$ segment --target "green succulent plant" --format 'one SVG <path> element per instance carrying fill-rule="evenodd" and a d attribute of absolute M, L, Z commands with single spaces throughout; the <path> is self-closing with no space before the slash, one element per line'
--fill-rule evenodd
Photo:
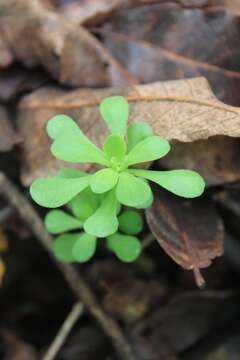
<path fill-rule="evenodd" d="M 154 171 L 139 168 L 139 164 L 154 161 L 166 155 L 170 150 L 170 145 L 167 140 L 154 134 L 151 127 L 147 123 L 141 122 L 133 122 L 127 126 L 129 107 L 127 100 L 120 96 L 113 96 L 103 100 L 100 105 L 100 113 L 110 132 L 101 149 L 91 142 L 83 133 L 75 122 L 68 115 L 58 115 L 49 120 L 47 126 L 47 132 L 52 141 L 51 152 L 57 159 L 73 163 L 96 163 L 103 167 L 94 173 L 87 173 L 74 169 L 62 169 L 56 176 L 41 178 L 34 181 L 30 189 L 31 196 L 39 205 L 50 208 L 57 208 L 65 205 L 71 210 L 72 215 L 59 210 L 52 210 L 46 217 L 46 227 L 53 234 L 62 234 L 55 240 L 54 251 L 58 258 L 64 261 L 87 261 L 96 251 L 97 238 L 106 238 L 108 246 L 122 261 L 134 261 L 141 252 L 141 244 L 135 236 L 142 229 L 143 223 L 139 213 L 130 209 L 120 214 L 121 206 L 144 209 L 152 205 L 153 197 L 149 181 L 155 183 L 176 195 L 187 198 L 193 198 L 199 196 L 203 193 L 205 184 L 203 179 L 197 172 L 189 170 Z M 67 233 L 79 229 L 83 231 L 75 233 Z M 125 232 L 125 235 L 118 232 Z"/>
<path fill-rule="evenodd" d="M 56 209 L 49 211 L 45 218 L 45 228 L 52 234 L 57 235 L 53 245 L 53 250 L 57 258 L 64 262 L 78 262 L 82 263 L 88 261 L 95 253 L 97 245 L 97 237 L 83 231 L 83 222 L 93 214 L 100 202 L 99 195 L 97 199 L 94 194 L 88 187 L 85 191 L 75 197 L 68 205 L 68 212 L 62 210 Z M 118 232 L 106 238 L 108 248 L 121 260 L 125 262 L 130 262 L 135 260 L 141 254 L 141 244 L 136 235 L 142 231 L 144 224 L 143 219 L 140 213 L 134 210 L 123 210 L 118 217 L 119 225 Z"/>

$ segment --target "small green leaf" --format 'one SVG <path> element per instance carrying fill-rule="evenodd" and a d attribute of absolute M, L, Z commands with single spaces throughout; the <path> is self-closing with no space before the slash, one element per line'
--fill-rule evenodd
<path fill-rule="evenodd" d="M 148 123 L 142 122 L 132 122 L 128 127 L 127 132 L 128 144 L 127 149 L 128 147 L 128 152 L 132 150 L 135 145 L 143 140 L 148 137 L 152 135 L 153 135 L 153 131 L 151 127 Z"/>
<path fill-rule="evenodd" d="M 126 172 L 122 172 L 119 176 L 119 180 L 117 185 L 117 189 L 116 193 L 117 199 L 123 205 L 135 207 L 140 206 L 149 200 L 152 196 L 151 189 L 147 182 L 132 175 Z"/>
<path fill-rule="evenodd" d="M 82 228 L 82 222 L 78 219 L 77 219 L 65 212 L 60 210 L 52 210 L 46 215 L 45 220 L 45 226 L 48 231 L 49 232 L 53 234 L 57 234 L 71 230 Z"/>
<path fill-rule="evenodd" d="M 106 98 L 101 102 L 100 107 L 100 112 L 102 117 L 106 123 L 109 129 L 112 133 L 124 136 L 126 131 L 126 126 L 128 118 L 128 108 L 129 108 L 127 100 L 124 97 L 120 96 L 114 96 Z"/>
<path fill-rule="evenodd" d="M 127 210 L 120 215 L 118 219 L 119 221 L 119 230 L 127 234 L 131 235 L 135 235 L 142 231 L 144 223 L 143 222 L 142 216 L 139 213 L 139 212 L 131 210 Z"/>
<path fill-rule="evenodd" d="M 97 241 L 96 237 L 85 233 L 82 233 L 78 238 L 74 245 L 72 250 L 74 259 L 78 262 L 83 263 L 89 260 L 94 254 L 96 250 L 96 247 Z"/>
<path fill-rule="evenodd" d="M 109 248 L 110 248 L 121 261 L 126 262 L 132 262 L 136 260 L 139 256 L 141 252 L 141 244 L 137 238 L 132 236 L 126 235 L 122 235 L 118 233 L 112 235 L 107 238 Z"/>
<path fill-rule="evenodd" d="M 60 136 L 62 135 L 67 136 L 68 133 L 76 133 L 81 132 L 81 131 L 75 121 L 73 120 L 68 116 L 63 114 L 59 114 L 50 119 L 47 124 L 47 132 L 49 136 L 53 139 L 55 139 Z"/>
<path fill-rule="evenodd" d="M 176 195 L 187 198 L 192 198 L 200 196 L 204 192 L 205 184 L 203 179 L 197 172 L 189 170 L 181 170 L 161 171 L 139 170 L 135 168 L 128 171 L 137 176 L 143 177 L 156 183 Z"/>
<path fill-rule="evenodd" d="M 93 192 L 96 193 L 103 193 L 108 191 L 112 189 L 116 184 L 118 180 L 118 173 L 110 168 L 106 168 L 98 171 L 91 177 L 90 186 Z"/>
<path fill-rule="evenodd" d="M 140 142 L 135 145 L 135 147 L 131 150 L 127 156 L 125 161 L 128 166 L 140 163 L 157 160 L 158 159 L 164 156 L 169 152 L 170 148 L 168 141 L 158 136 L 153 135 L 146 138 Z"/>
<path fill-rule="evenodd" d="M 54 208 L 59 207 L 65 204 L 71 200 L 75 196 L 83 190 L 89 185 L 90 176 L 84 176 L 80 178 L 76 178 L 68 179 L 56 177 L 50 177 L 42 178 L 35 180 L 32 184 L 30 189 L 30 193 L 34 201 L 38 204 L 45 207 Z"/>
<path fill-rule="evenodd" d="M 145 209 L 149 208 L 152 204 L 154 199 L 153 196 L 153 195 L 151 192 L 151 196 L 148 200 L 141 204 L 135 207 L 138 209 Z"/>
<path fill-rule="evenodd" d="M 118 161 L 121 161 L 125 155 L 126 153 L 126 144 L 123 138 L 120 136 L 116 134 L 110 134 L 112 135 L 108 136 L 104 144 L 103 148 L 106 155 L 111 162 L 112 158 Z"/>
<path fill-rule="evenodd" d="M 57 176 L 61 178 L 77 178 L 88 175 L 88 174 L 77 169 L 71 168 L 64 168 L 60 170 L 59 171 L 57 175 Z"/>
<path fill-rule="evenodd" d="M 84 221 L 92 215 L 97 209 L 99 205 L 100 201 L 99 195 L 93 193 L 89 187 L 88 187 L 73 199 L 71 201 L 69 204 L 72 211 L 74 215 L 75 216 L 81 220 Z"/>
<path fill-rule="evenodd" d="M 100 206 L 97 210 L 92 216 L 88 218 L 84 224 L 84 230 L 89 234 L 93 235 L 97 237 L 104 237 L 108 236 L 112 234 L 117 230 L 118 226 L 118 222 L 116 214 L 117 210 L 117 202 L 114 190 L 111 190 L 105 197 L 102 202 Z"/>
<path fill-rule="evenodd" d="M 77 234 L 64 234 L 57 237 L 53 244 L 53 251 L 56 258 L 61 261 L 69 263 L 70 262 L 74 262 L 75 260 L 73 254 L 73 247 L 75 243 L 81 234 L 81 233 Z"/>
<path fill-rule="evenodd" d="M 88 140 L 84 140 L 77 134 L 67 134 L 67 136 L 62 135 L 55 140 L 51 147 L 51 151 L 54 156 L 58 159 L 70 162 L 77 163 L 98 163 L 102 165 L 108 165 L 108 161 L 107 161 L 103 152 L 96 146 L 86 138 Z"/>

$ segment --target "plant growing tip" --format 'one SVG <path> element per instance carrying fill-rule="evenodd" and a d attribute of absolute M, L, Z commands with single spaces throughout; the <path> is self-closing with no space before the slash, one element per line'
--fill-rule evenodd
<path fill-rule="evenodd" d="M 113 96 L 103 100 L 100 105 L 100 113 L 110 132 L 105 141 L 101 150 L 86 137 L 75 122 L 68 115 L 57 115 L 48 121 L 47 132 L 52 140 L 51 152 L 57 159 L 75 163 L 95 163 L 101 165 L 102 169 L 92 174 L 85 173 L 75 169 L 62 169 L 56 176 L 38 179 L 34 181 L 30 189 L 31 196 L 39 205 L 50 208 L 55 208 L 66 205 L 71 214 L 60 210 L 53 210 L 48 213 L 45 222 L 47 230 L 54 234 L 61 234 L 56 238 L 53 248 L 56 257 L 62 261 L 70 262 L 74 261 L 84 262 L 90 259 L 95 253 L 97 244 L 97 238 L 106 238 L 108 247 L 121 261 L 130 262 L 136 260 L 141 251 L 141 243 L 134 235 L 138 234 L 143 229 L 143 221 L 139 211 L 122 209 L 122 205 L 132 208 L 143 209 L 152 205 L 153 197 L 149 181 L 155 183 L 176 195 L 187 198 L 192 198 L 202 195 L 205 186 L 203 178 L 196 171 L 186 170 L 156 171 L 140 169 L 138 164 L 154 161 L 166 155 L 170 150 L 170 144 L 166 139 L 154 134 L 149 124 L 142 122 L 134 122 L 127 126 L 129 106 L 127 100 L 120 96 Z"/>

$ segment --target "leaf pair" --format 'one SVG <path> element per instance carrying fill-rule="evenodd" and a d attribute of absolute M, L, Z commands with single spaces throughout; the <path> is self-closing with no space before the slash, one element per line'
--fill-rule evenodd
<path fill-rule="evenodd" d="M 58 115 L 53 118 L 49 120 L 47 127 L 47 133 L 54 141 L 51 147 L 51 151 L 54 156 L 59 159 L 70 162 L 79 163 L 98 163 L 102 165 L 108 165 L 104 155 L 102 151 L 85 136 L 80 129 L 76 123 L 69 117 L 65 115 Z"/>
<path fill-rule="evenodd" d="M 132 262 L 136 260 L 139 256 L 141 252 L 141 244 L 139 240 L 136 237 L 128 235 L 124 235 L 117 233 L 115 233 L 107 238 L 108 246 L 110 250 L 112 250 L 119 259 L 124 262 Z"/>
<path fill-rule="evenodd" d="M 85 176 L 80 178 L 74 179 L 67 179 L 55 177 L 41 178 L 34 181 L 30 189 L 30 193 L 35 202 L 42 206 L 46 207 L 55 208 L 59 207 L 65 204 L 71 200 L 75 196 L 83 190 L 89 185 L 90 176 Z"/>
<path fill-rule="evenodd" d="M 205 184 L 203 179 L 197 172 L 189 170 L 182 170 L 160 171 L 156 171 L 136 169 L 128 169 L 129 173 L 154 182 L 169 191 L 179 196 L 187 198 L 192 198 L 200 196 L 204 192 Z"/>
<path fill-rule="evenodd" d="M 97 240 L 94 236 L 84 233 L 76 233 L 72 234 L 66 233 L 68 234 L 63 234 L 57 237 L 54 242 L 53 246 L 53 250 L 55 255 L 60 261 L 67 262 L 72 262 L 76 261 L 82 263 L 88 261 L 94 254 L 96 250 Z"/>

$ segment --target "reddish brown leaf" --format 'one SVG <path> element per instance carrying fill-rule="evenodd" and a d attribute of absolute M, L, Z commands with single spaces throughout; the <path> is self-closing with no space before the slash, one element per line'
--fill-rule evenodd
<path fill-rule="evenodd" d="M 19 141 L 19 139 L 17 135 L 13 129 L 10 124 L 10 120 L 4 107 L 0 105 L 0 151 L 7 151 L 11 150 L 14 145 Z"/>
<path fill-rule="evenodd" d="M 210 201 L 202 198 L 187 200 L 177 197 L 170 193 L 163 190 L 158 187 L 153 187 L 154 191 L 154 203 L 152 207 L 146 211 L 147 221 L 152 232 L 161 246 L 170 257 L 177 263 L 185 269 L 193 270 L 196 280 L 198 286 L 204 285 L 204 281 L 198 269 L 208 267 L 211 263 L 212 259 L 223 254 L 223 245 L 224 231 L 223 224 Z"/>
<path fill-rule="evenodd" d="M 215 94 L 221 99 L 235 105 L 240 105 L 240 76 L 239 71 L 240 37 L 240 28 L 238 18 L 234 17 L 232 13 L 223 8 L 213 7 L 204 10 L 189 8 L 184 8 L 177 4 L 170 3 L 166 4 L 158 4 L 117 12 L 100 32 L 104 35 L 106 44 L 114 56 L 141 82 L 150 82 L 158 80 L 164 81 L 174 79 L 178 79 L 202 75 L 207 78 L 213 88 Z"/>
<path fill-rule="evenodd" d="M 24 169 L 22 175 L 23 182 L 28 185 L 38 176 L 54 173 L 62 165 L 61 161 L 56 161 L 50 153 L 50 139 L 47 137 L 45 127 L 48 120 L 57 113 L 65 113 L 71 116 L 77 121 L 81 128 L 96 144 L 100 146 L 107 133 L 106 127 L 99 114 L 98 105 L 103 98 L 116 94 L 123 94 L 130 102 L 130 120 L 147 121 L 152 125 L 156 133 L 170 140 L 176 140 L 186 142 L 204 139 L 217 135 L 240 136 L 240 109 L 231 107 L 219 102 L 213 95 L 206 81 L 200 78 L 167 82 L 163 82 L 120 89 L 108 89 L 92 90 L 86 89 L 70 91 L 47 87 L 32 93 L 24 98 L 20 104 L 18 120 L 19 130 L 24 140 L 22 144 Z"/>

